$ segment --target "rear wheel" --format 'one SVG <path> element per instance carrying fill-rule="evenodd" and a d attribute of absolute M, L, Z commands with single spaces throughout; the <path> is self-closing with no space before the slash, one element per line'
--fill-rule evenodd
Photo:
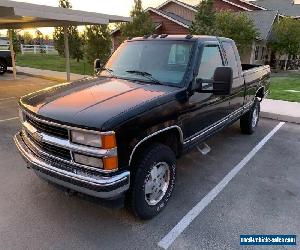
<path fill-rule="evenodd" d="M 153 218 L 155 216 L 166 206 L 171 196 L 174 187 L 176 175 L 176 157 L 173 151 L 168 147 L 162 144 L 156 144 L 152 145 L 144 150 L 136 164 L 130 192 L 130 199 L 131 207 L 137 217 L 144 220 Z"/>
<path fill-rule="evenodd" d="M 7 70 L 7 66 L 5 62 L 2 60 L 0 60 L 0 75 L 4 74 Z"/>
<path fill-rule="evenodd" d="M 260 111 L 260 102 L 256 99 L 251 109 L 241 117 L 240 121 L 240 125 L 242 133 L 247 134 L 253 134 L 258 124 Z"/>

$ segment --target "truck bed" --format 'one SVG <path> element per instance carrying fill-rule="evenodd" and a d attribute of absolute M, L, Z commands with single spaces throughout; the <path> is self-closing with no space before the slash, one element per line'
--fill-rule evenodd
<path fill-rule="evenodd" d="M 243 74 L 243 75 L 245 81 L 245 85 L 248 93 L 254 93 L 261 89 L 263 89 L 263 95 L 265 96 L 268 91 L 270 83 L 270 80 L 266 81 L 267 78 L 270 78 L 271 71 L 269 65 L 262 66 L 260 65 L 242 64 Z M 248 96 L 246 96 L 246 101 L 248 101 Z"/>
<path fill-rule="evenodd" d="M 243 75 L 245 79 L 246 83 L 252 83 L 253 81 L 257 81 L 258 79 L 262 79 L 270 75 L 271 71 L 270 70 L 270 66 L 268 65 L 263 65 L 265 66 L 260 65 L 244 64 L 242 64 L 242 67 Z"/>

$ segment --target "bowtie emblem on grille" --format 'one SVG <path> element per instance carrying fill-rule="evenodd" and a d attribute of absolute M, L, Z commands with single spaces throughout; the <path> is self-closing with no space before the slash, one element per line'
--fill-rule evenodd
<path fill-rule="evenodd" d="M 40 133 L 36 131 L 37 132 L 32 133 L 32 136 L 36 141 L 41 142 L 43 141 L 43 137 L 41 133 L 40 135 Z"/>

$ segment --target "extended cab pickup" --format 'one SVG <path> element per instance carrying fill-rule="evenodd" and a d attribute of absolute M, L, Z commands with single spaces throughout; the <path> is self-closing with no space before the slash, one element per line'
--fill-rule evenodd
<path fill-rule="evenodd" d="M 7 70 L 7 67 L 12 67 L 12 63 L 11 52 L 8 50 L 0 50 L 0 75 L 4 74 Z"/>
<path fill-rule="evenodd" d="M 257 126 L 259 118 L 260 102 L 268 91 L 270 75 L 270 66 L 241 65 L 240 58 L 234 41 L 224 38 L 204 36 L 170 36 L 162 35 L 131 39 L 123 43 L 107 62 L 98 72 L 97 76 L 75 82 L 62 84 L 22 97 L 19 103 L 22 129 L 14 138 L 17 148 L 28 163 L 28 167 L 33 169 L 38 176 L 72 190 L 93 196 L 109 199 L 125 196 L 137 216 L 143 219 L 151 218 L 160 212 L 166 205 L 174 189 L 176 174 L 176 160 L 181 154 L 202 143 L 217 132 L 239 120 L 242 132 L 252 134 Z"/>

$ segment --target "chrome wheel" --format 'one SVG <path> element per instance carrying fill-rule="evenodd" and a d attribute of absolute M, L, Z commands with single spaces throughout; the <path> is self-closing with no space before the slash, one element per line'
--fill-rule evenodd
<path fill-rule="evenodd" d="M 252 120 L 252 128 L 255 128 L 257 124 L 259 115 L 258 112 L 258 110 L 256 106 L 254 110 L 253 109 Z"/>
<path fill-rule="evenodd" d="M 154 165 L 150 173 L 146 176 L 145 183 L 145 199 L 148 204 L 152 206 L 156 205 L 157 204 L 162 200 L 166 193 L 168 189 L 170 181 L 170 169 L 169 165 L 165 162 L 160 162 L 155 165 Z"/>

